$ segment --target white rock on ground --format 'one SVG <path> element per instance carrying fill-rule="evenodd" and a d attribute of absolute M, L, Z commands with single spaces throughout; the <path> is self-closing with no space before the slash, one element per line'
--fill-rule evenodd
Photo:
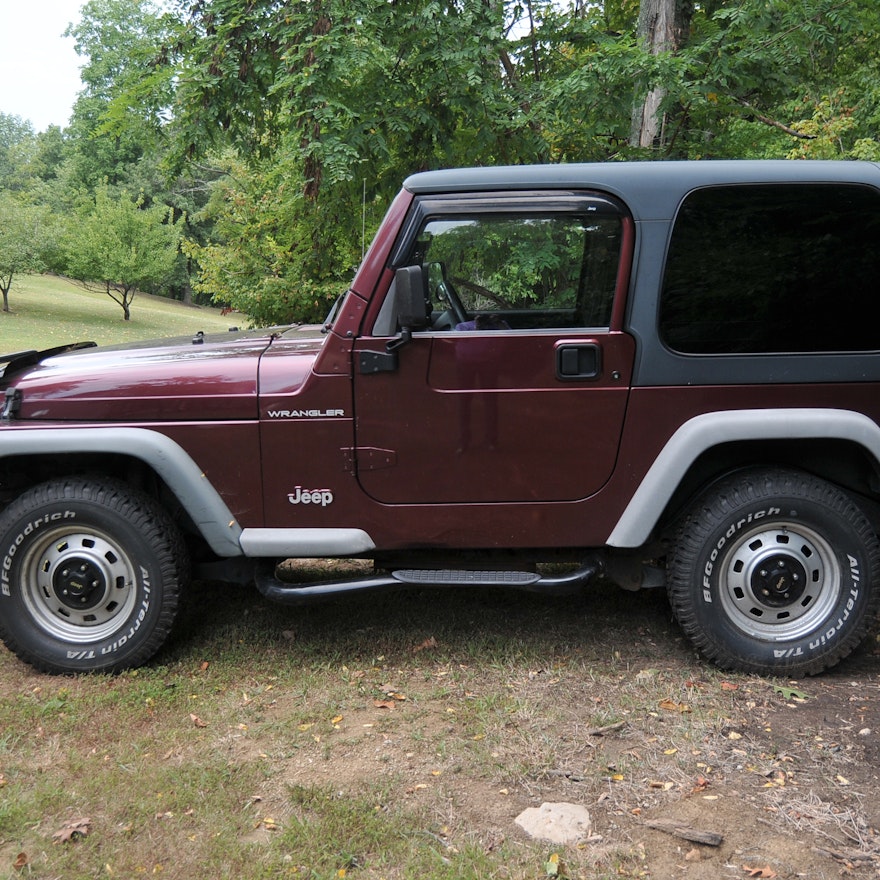
<path fill-rule="evenodd" d="M 587 809 L 578 805 L 567 803 L 544 803 L 538 808 L 527 808 L 514 821 L 531 837 L 561 844 L 574 844 L 581 840 L 589 837 L 591 833 L 591 819 Z"/>

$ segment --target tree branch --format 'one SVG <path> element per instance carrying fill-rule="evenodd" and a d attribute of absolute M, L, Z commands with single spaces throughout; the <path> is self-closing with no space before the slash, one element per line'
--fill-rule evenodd
<path fill-rule="evenodd" d="M 763 124 L 776 128 L 793 137 L 804 139 L 816 139 L 816 135 L 805 134 L 794 129 L 776 120 L 774 120 L 759 113 L 746 100 L 739 98 L 734 98 L 738 103 L 748 110 L 751 115 Z"/>

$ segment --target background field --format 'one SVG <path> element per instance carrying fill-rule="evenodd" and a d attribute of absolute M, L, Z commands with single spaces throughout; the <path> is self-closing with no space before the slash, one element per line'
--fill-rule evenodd
<path fill-rule="evenodd" d="M 238 314 L 221 315 L 219 309 L 185 305 L 169 299 L 141 294 L 136 295 L 132 305 L 132 318 L 128 323 L 124 321 L 121 307 L 103 293 L 86 290 L 70 281 L 58 276 L 15 276 L 10 293 L 10 313 L 0 312 L 0 354 L 33 348 L 40 349 L 86 340 L 105 345 L 137 340 L 193 334 L 201 329 L 205 332 L 221 332 L 247 319 Z"/>

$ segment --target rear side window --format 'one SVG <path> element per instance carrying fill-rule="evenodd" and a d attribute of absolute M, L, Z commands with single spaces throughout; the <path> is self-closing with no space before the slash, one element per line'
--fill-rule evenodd
<path fill-rule="evenodd" d="M 857 185 L 791 184 L 723 187 L 695 191 L 686 198 L 674 224 L 660 302 L 660 337 L 674 351 L 692 354 L 713 354 L 857 351 L 880 350 L 880 324 L 874 319 L 880 312 L 880 194 L 871 188 Z"/>

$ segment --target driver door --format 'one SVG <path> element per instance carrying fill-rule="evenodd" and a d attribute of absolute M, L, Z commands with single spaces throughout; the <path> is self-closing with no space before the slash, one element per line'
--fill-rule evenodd
<path fill-rule="evenodd" d="M 394 364 L 382 356 L 398 329 L 379 319 L 371 335 L 358 340 L 355 357 L 356 465 L 361 488 L 377 501 L 393 504 L 449 504 L 577 501 L 598 491 L 613 472 L 625 412 L 634 354 L 632 338 L 610 327 L 616 292 L 626 289 L 621 275 L 629 218 L 614 201 L 595 195 L 560 197 L 471 199 L 474 208 L 425 200 L 417 206 L 422 216 L 412 240 L 398 248 L 397 265 L 421 265 L 431 326 L 397 349 Z M 388 368 L 372 369 L 380 359 Z"/>

